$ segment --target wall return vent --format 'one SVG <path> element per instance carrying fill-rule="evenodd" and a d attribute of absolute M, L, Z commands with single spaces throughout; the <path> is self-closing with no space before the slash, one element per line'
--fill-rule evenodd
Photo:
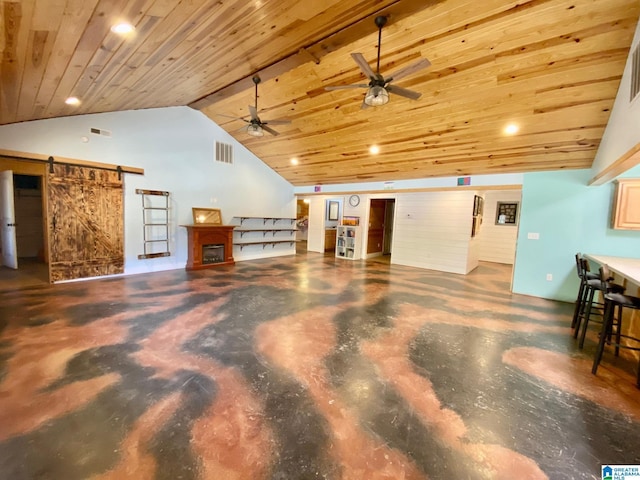
<path fill-rule="evenodd" d="M 232 145 L 216 141 L 215 144 L 215 160 L 219 162 L 231 164 L 233 163 L 233 149 Z"/>

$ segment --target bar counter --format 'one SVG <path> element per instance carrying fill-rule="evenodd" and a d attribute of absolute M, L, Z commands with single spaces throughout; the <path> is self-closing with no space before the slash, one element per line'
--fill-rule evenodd
<path fill-rule="evenodd" d="M 614 274 L 616 283 L 621 283 L 626 287 L 625 294 L 636 296 L 640 296 L 640 258 L 632 258 L 590 254 L 583 254 L 585 258 L 600 265 L 606 265 L 610 272 Z M 625 320 L 623 323 L 622 333 L 636 338 L 640 338 L 640 315 L 638 311 L 626 310 L 624 316 Z M 638 352 L 622 349 L 621 354 L 629 357 L 638 360 Z M 594 272 L 598 270 L 591 268 Z"/>
<path fill-rule="evenodd" d="M 600 265 L 606 265 L 612 273 L 624 280 L 627 287 L 627 293 L 631 295 L 637 295 L 638 291 L 633 291 L 640 288 L 640 258 L 632 258 L 590 254 L 584 254 L 585 258 Z M 630 283 L 634 285 L 627 285 Z"/>

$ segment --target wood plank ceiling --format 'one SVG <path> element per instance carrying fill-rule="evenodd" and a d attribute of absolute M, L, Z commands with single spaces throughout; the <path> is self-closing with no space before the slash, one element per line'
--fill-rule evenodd
<path fill-rule="evenodd" d="M 292 184 L 306 185 L 590 167 L 616 95 L 640 11 L 638 0 L 483 0 L 334 0 L 312 1 L 276 0 L 2 0 L 0 30 L 2 53 L 0 93 L 0 124 L 80 114 L 185 105 L 202 111 Z M 425 57 L 433 66 L 398 81 L 397 85 L 423 94 L 415 101 L 392 94 L 388 105 L 361 110 L 365 89 L 326 91 L 326 86 L 368 82 L 349 54 L 360 51 L 375 70 L 378 36 L 374 20 L 378 14 L 389 17 L 382 34 L 380 71 L 386 75 Z M 229 117 L 248 117 L 248 106 L 254 103 L 253 74 L 260 74 L 258 109 L 261 120 L 290 119 L 292 124 L 272 126 L 280 136 L 250 137 L 242 128 L 247 123 Z M 110 26 L 123 19 L 135 24 L 135 33 L 122 37 L 110 31 Z M 509 121 L 520 125 L 518 134 L 507 136 L 502 130 Z M 82 103 L 74 108 L 64 103 L 68 96 L 77 96 Z M 380 154 L 370 154 L 369 146 L 379 145 Z"/>

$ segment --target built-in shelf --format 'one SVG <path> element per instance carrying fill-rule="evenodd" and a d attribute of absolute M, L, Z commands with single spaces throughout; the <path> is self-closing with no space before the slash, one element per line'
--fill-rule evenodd
<path fill-rule="evenodd" d="M 362 238 L 360 226 L 338 226 L 337 228 L 335 258 L 342 258 L 352 260 L 356 260 L 361 259 L 362 253 Z"/>
<path fill-rule="evenodd" d="M 277 222 L 289 222 L 292 226 L 296 220 L 295 218 L 283 217 L 234 217 L 240 219 L 240 225 L 243 225 L 244 221 L 251 220 L 261 220 L 265 226 L 268 221 L 271 221 L 275 226 Z"/>
<path fill-rule="evenodd" d="M 268 233 L 272 233 L 274 237 L 276 233 L 281 232 L 294 232 L 298 230 L 296 229 L 259 229 L 251 229 L 237 228 L 233 231 L 240 233 L 241 239 L 246 233 L 257 232 L 262 232 L 264 237 Z"/>
<path fill-rule="evenodd" d="M 233 218 L 239 220 L 239 225 L 236 226 L 233 246 L 238 248 L 242 251 L 245 247 L 261 245 L 263 250 L 268 246 L 274 248 L 278 245 L 283 244 L 288 244 L 292 247 L 295 243 L 295 233 L 297 230 L 294 226 L 296 219 L 287 217 L 256 217 L 242 216 Z"/>

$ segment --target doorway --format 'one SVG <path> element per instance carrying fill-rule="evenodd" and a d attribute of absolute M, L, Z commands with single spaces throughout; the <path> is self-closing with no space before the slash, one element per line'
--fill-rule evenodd
<path fill-rule="evenodd" d="M 395 206 L 395 199 L 370 199 L 369 226 L 367 236 L 367 258 L 373 257 L 390 262 L 391 257 L 393 234 L 393 229 Z"/>
<path fill-rule="evenodd" d="M 5 290 L 25 286 L 41 285 L 49 282 L 49 275 L 46 254 L 46 249 L 43 205 L 44 201 L 42 176 L 13 173 L 13 191 L 16 247 L 17 253 L 17 269 L 13 269 L 3 266 L 0 270 L 0 289 Z"/>
<path fill-rule="evenodd" d="M 296 221 L 296 227 L 297 231 L 295 232 L 296 240 L 296 253 L 306 253 L 307 251 L 308 230 L 309 222 L 309 199 L 297 198 Z"/>

